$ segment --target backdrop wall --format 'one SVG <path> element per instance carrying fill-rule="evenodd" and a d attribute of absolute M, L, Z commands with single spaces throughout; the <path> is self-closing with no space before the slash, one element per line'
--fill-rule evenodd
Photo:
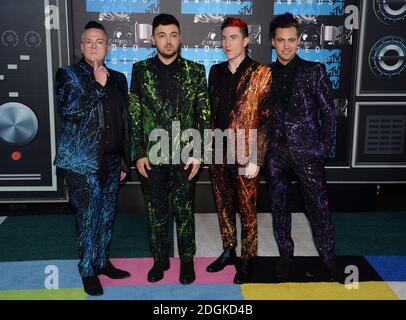
<path fill-rule="evenodd" d="M 1 5 L 0 33 L 1 37 L 0 88 L 0 201 L 67 201 L 62 181 L 52 164 L 58 128 L 58 119 L 53 93 L 53 80 L 56 68 L 76 62 L 81 58 L 80 43 L 84 25 L 90 20 L 98 20 L 104 24 L 109 35 L 111 50 L 106 62 L 110 68 L 124 72 L 130 82 L 132 64 L 156 54 L 150 43 L 153 16 L 163 12 L 174 14 L 180 20 L 182 35 L 182 56 L 205 65 L 207 73 L 212 65 L 225 60 L 220 41 L 220 26 L 226 15 L 240 17 L 248 22 L 251 37 L 250 56 L 265 65 L 276 59 L 269 37 L 269 24 L 273 17 L 284 12 L 292 12 L 300 22 L 302 42 L 298 53 L 303 59 L 324 62 L 333 85 L 337 119 L 335 141 L 326 164 L 329 184 L 368 183 L 403 183 L 406 179 L 405 129 L 406 125 L 406 1 L 292 0 L 105 0 L 22 0 L 18 1 L 2 0 Z M 200 174 L 198 191 L 202 207 L 211 202 L 211 187 L 207 167 Z M 131 178 L 124 187 L 123 194 L 136 192 L 137 197 L 142 197 L 137 175 L 132 171 Z"/>

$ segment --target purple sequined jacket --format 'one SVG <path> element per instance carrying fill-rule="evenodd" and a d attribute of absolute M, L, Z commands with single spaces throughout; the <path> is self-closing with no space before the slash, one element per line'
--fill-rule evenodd
<path fill-rule="evenodd" d="M 293 157 L 299 160 L 316 160 L 321 159 L 327 155 L 332 145 L 334 137 L 335 117 L 335 109 L 332 96 L 331 82 L 326 72 L 325 64 L 307 61 L 298 57 L 298 62 L 296 76 L 292 88 L 292 92 L 285 114 L 282 110 L 282 106 L 276 90 L 272 90 L 273 98 L 274 115 L 273 122 L 270 128 L 270 156 L 272 156 L 272 150 L 276 150 L 281 142 L 282 130 L 282 125 L 284 120 L 286 135 L 286 143 Z M 276 84 L 278 79 L 274 77 L 274 83 Z M 275 64 L 271 64 L 271 69 L 274 65 Z"/>

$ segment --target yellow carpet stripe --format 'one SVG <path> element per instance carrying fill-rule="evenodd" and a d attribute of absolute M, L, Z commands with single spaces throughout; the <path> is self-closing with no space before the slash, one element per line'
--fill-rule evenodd
<path fill-rule="evenodd" d="M 358 282 L 358 289 L 348 289 L 343 285 L 331 282 L 321 282 L 319 283 L 290 283 L 268 284 L 245 284 L 241 285 L 243 295 L 245 300 L 399 300 L 399 298 L 386 282 Z"/>
<path fill-rule="evenodd" d="M 47 290 L 16 290 L 0 291 L 0 300 L 87 300 L 87 294 L 80 288 L 72 288 L 74 289 L 69 289 Z"/>

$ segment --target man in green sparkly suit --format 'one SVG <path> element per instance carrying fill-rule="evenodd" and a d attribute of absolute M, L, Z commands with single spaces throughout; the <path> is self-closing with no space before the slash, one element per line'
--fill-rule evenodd
<path fill-rule="evenodd" d="M 186 153 L 186 157 L 182 156 L 182 161 L 173 155 L 190 144 L 190 139 L 186 139 L 181 133 L 188 129 L 197 129 L 202 138 L 204 129 L 209 128 L 209 107 L 207 85 L 204 66 L 182 58 L 179 53 L 181 37 L 179 23 L 173 15 L 161 14 L 154 18 L 151 40 L 158 50 L 157 56 L 134 64 L 132 74 L 129 109 L 131 126 L 131 156 L 139 172 L 144 194 L 150 229 L 150 241 L 154 264 L 148 275 L 148 281 L 153 282 L 160 281 L 170 266 L 169 257 L 169 245 L 167 232 L 169 201 L 176 220 L 178 245 L 181 264 L 179 281 L 183 284 L 192 283 L 195 279 L 193 258 L 195 254 L 195 234 L 194 205 L 195 177 L 200 168 L 203 151 L 203 144 L 199 139 L 191 141 L 196 151 L 196 140 L 201 155 Z M 168 132 L 169 139 L 157 139 L 157 133 Z M 154 153 L 159 148 L 159 155 Z M 167 151 L 170 145 L 172 152 Z"/>

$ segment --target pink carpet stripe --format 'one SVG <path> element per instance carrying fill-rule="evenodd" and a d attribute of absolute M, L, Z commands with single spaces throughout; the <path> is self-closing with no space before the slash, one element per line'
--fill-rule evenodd
<path fill-rule="evenodd" d="M 131 273 L 131 277 L 126 279 L 118 280 L 112 280 L 105 276 L 100 276 L 100 279 L 103 286 L 144 286 L 170 284 L 179 284 L 180 262 L 179 258 L 170 258 L 171 268 L 165 272 L 164 277 L 161 281 L 154 283 L 149 283 L 147 280 L 147 274 L 153 264 L 153 258 L 132 258 L 122 259 L 111 259 L 114 266 L 118 268 L 123 269 Z M 194 258 L 196 278 L 194 284 L 232 284 L 236 272 L 234 266 L 228 266 L 220 272 L 214 273 L 209 273 L 205 270 L 208 264 L 209 264 L 216 259 L 212 257 Z"/>

